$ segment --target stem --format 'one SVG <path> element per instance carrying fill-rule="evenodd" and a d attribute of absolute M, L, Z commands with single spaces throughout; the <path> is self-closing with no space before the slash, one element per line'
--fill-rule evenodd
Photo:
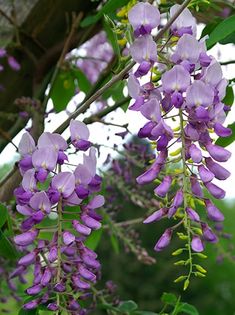
<path fill-rule="evenodd" d="M 58 237 L 57 244 L 58 250 L 57 265 L 57 269 L 56 282 L 58 283 L 60 282 L 61 274 L 61 258 L 62 260 L 61 253 L 61 249 L 62 227 L 62 200 L 60 200 L 58 204 Z M 56 295 L 57 297 L 57 304 L 59 308 L 60 308 L 60 294 L 57 293 Z M 56 315 L 59 315 L 60 313 L 60 309 L 57 312 L 56 310 Z"/>
<path fill-rule="evenodd" d="M 191 235 L 190 231 L 191 229 L 190 224 L 190 220 L 187 215 L 186 211 L 187 205 L 187 196 L 188 188 L 187 190 L 188 182 L 187 166 L 186 161 L 186 146 L 184 133 L 183 118 L 183 114 L 181 108 L 179 111 L 180 121 L 181 137 L 182 145 L 182 149 L 181 153 L 183 168 L 183 186 L 184 206 L 184 212 L 185 210 L 184 223 L 187 231 L 187 235 L 188 239 L 187 242 L 187 246 L 189 257 L 189 262 L 190 260 L 189 267 L 189 272 L 187 278 L 187 280 L 189 280 L 192 273 L 192 267 L 193 269 L 192 262 L 191 242 Z"/>

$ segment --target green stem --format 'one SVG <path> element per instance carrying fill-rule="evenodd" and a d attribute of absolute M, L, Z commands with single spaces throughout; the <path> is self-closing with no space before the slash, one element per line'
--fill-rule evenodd
<path fill-rule="evenodd" d="M 62 260 L 61 253 L 61 249 L 62 241 L 61 243 L 62 233 L 62 200 L 60 200 L 57 207 L 58 211 L 58 237 L 57 244 L 58 250 L 57 265 L 57 269 L 56 282 L 58 283 L 60 282 L 61 274 L 61 258 Z M 60 308 L 60 294 L 57 293 L 57 304 L 59 308 Z M 59 315 L 60 313 L 60 309 L 56 312 L 56 315 Z"/>
<path fill-rule="evenodd" d="M 187 205 L 188 183 L 188 177 L 186 159 L 186 146 L 184 133 L 183 114 L 182 110 L 180 108 L 179 112 L 180 120 L 181 137 L 182 145 L 182 149 L 181 153 L 183 168 L 183 183 L 184 209 L 185 213 L 184 220 L 185 228 L 186 226 L 188 240 L 187 241 L 187 246 L 189 257 L 189 262 L 190 260 L 189 267 L 189 272 L 187 278 L 188 282 L 190 278 L 192 273 L 192 267 L 193 269 L 192 262 L 191 242 L 191 231 L 190 233 L 191 228 L 190 224 L 190 220 L 187 215 L 186 211 Z"/>

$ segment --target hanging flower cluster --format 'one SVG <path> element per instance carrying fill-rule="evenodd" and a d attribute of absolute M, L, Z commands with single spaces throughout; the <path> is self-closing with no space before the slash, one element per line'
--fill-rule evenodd
<path fill-rule="evenodd" d="M 21 225 L 22 233 L 14 237 L 14 242 L 24 254 L 18 262 L 18 266 L 11 275 L 11 278 L 23 275 L 28 267 L 33 265 L 34 271 L 33 284 L 25 291 L 29 295 L 35 297 L 24 305 L 24 309 L 32 309 L 43 303 L 50 310 L 59 312 L 64 309 L 73 314 L 86 314 L 86 310 L 81 307 L 79 301 L 87 296 L 87 292 L 95 282 L 100 268 L 100 264 L 97 259 L 97 254 L 85 245 L 86 238 L 91 234 L 92 230 L 98 230 L 101 226 L 101 216 L 96 213 L 96 209 L 104 205 L 104 196 L 95 194 L 100 190 L 101 179 L 96 173 L 96 151 L 89 140 L 89 130 L 85 124 L 73 119 L 70 124 L 71 140 L 72 144 L 76 149 L 84 151 L 89 149 L 89 153 L 83 155 L 83 163 L 77 165 L 75 170 L 71 171 L 71 166 L 68 162 L 68 156 L 66 152 L 68 145 L 64 138 L 58 134 L 45 132 L 41 135 L 36 146 L 32 137 L 27 132 L 23 135 L 19 145 L 19 152 L 22 156 L 18 167 L 23 177 L 21 186 L 14 190 L 17 202 L 16 210 L 25 217 Z M 52 215 L 56 221 L 56 226 L 47 225 Z M 51 234 L 49 238 L 43 238 L 43 231 Z M 71 206 L 76 206 L 76 213 L 71 210 Z M 67 167 L 68 171 L 63 169 Z"/>
<path fill-rule="evenodd" d="M 219 137 L 226 137 L 231 134 L 231 130 L 223 126 L 228 108 L 222 102 L 226 92 L 227 81 L 223 77 L 220 64 L 211 56 L 207 54 L 205 42 L 205 38 L 198 41 L 196 37 L 196 25 L 195 20 L 188 9 L 185 9 L 172 25 L 169 37 L 159 50 L 159 56 L 157 56 L 157 46 L 150 32 L 160 24 L 160 14 L 156 7 L 147 3 L 138 3 L 129 12 L 129 21 L 133 28 L 135 37 L 136 38 L 130 48 L 130 53 L 132 57 L 139 65 L 134 74 L 130 74 L 128 82 L 129 95 L 135 100 L 129 109 L 139 111 L 148 121 L 139 131 L 138 136 L 152 141 L 158 153 L 150 168 L 137 178 L 137 183 L 141 185 L 153 182 L 160 176 L 161 181 L 154 191 L 155 195 L 164 199 L 162 208 L 156 211 L 143 222 L 150 223 L 165 218 L 179 219 L 178 223 L 166 230 L 155 245 L 155 250 L 160 251 L 169 245 L 174 230 L 180 226 L 185 227 L 186 233 L 178 233 L 181 238 L 187 240 L 186 246 L 175 254 L 180 254 L 185 250 L 189 252 L 189 261 L 181 264 L 190 265 L 189 276 L 183 276 L 182 280 L 186 279 L 185 289 L 188 285 L 191 274 L 203 273 L 202 269 L 194 271 L 192 267 L 192 250 L 196 252 L 204 251 L 204 241 L 213 243 L 217 241 L 217 237 L 207 223 L 201 219 L 197 211 L 197 205 L 204 205 L 208 219 L 217 223 L 224 219 L 223 215 L 204 192 L 203 188 L 216 199 L 224 199 L 225 191 L 214 183 L 214 179 L 223 180 L 227 179 L 231 173 L 220 164 L 229 160 L 231 155 L 229 151 L 215 144 L 211 136 L 213 131 Z M 158 69 L 162 71 L 161 84 L 157 81 L 157 86 L 153 80 L 157 58 L 159 58 Z M 170 162 L 182 163 L 181 171 L 177 172 L 165 165 Z M 175 145 L 179 148 L 172 154 L 179 157 L 169 160 L 169 148 Z M 165 121 L 173 117 L 179 125 L 174 129 Z M 138 79 L 148 74 L 151 80 L 142 85 Z M 170 9 L 170 16 L 173 16 L 180 6 L 176 4 Z M 173 192 L 169 189 L 177 182 L 177 191 Z"/>

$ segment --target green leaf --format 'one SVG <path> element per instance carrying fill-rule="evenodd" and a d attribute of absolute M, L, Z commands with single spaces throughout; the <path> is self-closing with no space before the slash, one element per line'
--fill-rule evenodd
<path fill-rule="evenodd" d="M 102 233 L 103 233 L 103 229 L 101 227 L 99 230 L 93 231 L 91 235 L 86 239 L 85 244 L 87 247 L 93 250 L 95 250 L 97 247 L 101 239 Z"/>
<path fill-rule="evenodd" d="M 19 312 L 18 315 L 35 315 L 39 314 L 37 309 L 30 310 L 26 310 L 22 308 Z"/>
<path fill-rule="evenodd" d="M 55 110 L 57 113 L 65 109 L 68 103 L 72 98 L 75 94 L 75 86 L 74 79 L 70 72 L 68 71 L 60 70 L 57 75 L 51 90 L 51 98 L 53 102 Z"/>
<path fill-rule="evenodd" d="M 108 40 L 112 46 L 114 52 L 120 59 L 120 47 L 119 47 L 117 35 L 114 29 L 115 26 L 112 26 L 112 20 L 106 15 L 104 15 L 103 23 L 104 29 L 107 35 Z"/>
<path fill-rule="evenodd" d="M 227 36 L 227 37 L 220 41 L 220 44 L 225 45 L 229 43 L 235 44 L 235 32 L 233 32 L 233 33 Z"/>
<path fill-rule="evenodd" d="M 81 27 L 86 27 L 95 23 L 100 19 L 101 19 L 104 14 L 108 14 L 113 12 L 125 5 L 130 1 L 128 0 L 108 0 L 104 6 L 103 4 L 103 6 L 96 15 L 86 17 L 81 23 Z"/>
<path fill-rule="evenodd" d="M 209 38 L 206 43 L 208 49 L 212 48 L 217 42 L 221 41 L 230 35 L 234 32 L 235 32 L 235 15 L 233 15 L 224 20 L 216 26 L 209 36 Z"/>
<path fill-rule="evenodd" d="M 233 123 L 227 126 L 227 127 L 231 129 L 232 131 L 232 132 L 231 136 L 223 138 L 224 137 L 219 137 L 216 142 L 216 144 L 220 146 L 225 147 L 229 145 L 235 141 L 235 123 Z"/>
<path fill-rule="evenodd" d="M 173 294 L 164 292 L 161 298 L 161 301 L 166 304 L 175 305 L 177 301 L 177 297 Z"/>
<path fill-rule="evenodd" d="M 187 303 L 181 303 L 179 309 L 178 307 L 178 311 L 182 312 L 186 314 L 193 315 L 199 315 L 199 313 L 195 307 L 194 306 Z"/>
<path fill-rule="evenodd" d="M 230 86 L 228 85 L 226 89 L 226 93 L 225 97 L 222 102 L 226 105 L 232 106 L 234 102 L 234 94 L 232 86 Z"/>
<path fill-rule="evenodd" d="M 158 313 L 153 312 L 149 311 L 145 311 L 139 310 L 141 311 L 136 311 L 130 314 L 137 315 L 158 315 Z"/>
<path fill-rule="evenodd" d="M 5 223 L 6 223 L 8 216 L 8 211 L 6 206 L 2 204 L 0 204 L 0 230 Z"/>
<path fill-rule="evenodd" d="M 4 234 L 2 230 L 0 230 L 0 256 L 2 256 L 11 260 L 14 260 L 18 258 L 18 253 L 17 251 L 5 234 Z"/>
<path fill-rule="evenodd" d="M 134 311 L 138 308 L 138 306 L 134 301 L 130 300 L 126 301 L 121 302 L 119 306 L 118 307 L 119 310 L 125 313 L 128 313 Z"/>
<path fill-rule="evenodd" d="M 73 72 L 74 78 L 75 78 L 77 82 L 77 86 L 78 86 L 80 90 L 87 94 L 90 90 L 91 89 L 91 85 L 90 81 L 89 81 L 84 73 L 78 68 L 73 68 Z"/>
<path fill-rule="evenodd" d="M 119 254 L 120 250 L 119 249 L 119 243 L 118 239 L 115 234 L 112 233 L 110 237 L 110 240 L 115 253 L 118 254 Z"/>

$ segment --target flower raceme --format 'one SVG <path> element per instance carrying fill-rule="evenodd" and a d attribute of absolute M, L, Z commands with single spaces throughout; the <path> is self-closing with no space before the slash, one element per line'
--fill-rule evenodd
<path fill-rule="evenodd" d="M 221 222 L 225 217 L 215 206 L 212 201 L 204 197 L 203 187 L 213 198 L 221 199 L 225 197 L 225 191 L 213 183 L 214 179 L 223 180 L 227 179 L 231 173 L 220 164 L 230 159 L 231 154 L 228 150 L 215 144 L 211 136 L 212 132 L 221 137 L 226 137 L 231 134 L 231 130 L 223 126 L 228 108 L 222 101 L 226 92 L 227 81 L 223 77 L 220 64 L 206 52 L 205 38 L 200 40 L 196 40 L 196 21 L 187 7 L 172 25 L 169 37 L 157 54 L 157 46 L 150 32 L 159 25 L 159 12 L 155 6 L 145 3 L 139 3 L 129 11 L 129 21 L 133 28 L 136 39 L 130 47 L 130 55 L 139 65 L 134 74 L 130 74 L 128 81 L 128 91 L 134 102 L 128 109 L 140 112 L 147 120 L 146 124 L 139 130 L 138 137 L 150 139 L 157 152 L 157 156 L 150 166 L 144 173 L 137 177 L 137 183 L 141 185 L 155 182 L 158 177 L 163 180 L 154 190 L 155 195 L 161 198 L 163 206 L 145 219 L 144 223 L 150 223 L 165 218 L 179 219 L 178 223 L 165 231 L 155 246 L 156 251 L 162 250 L 169 244 L 175 229 L 182 225 L 186 230 L 186 234 L 178 233 L 181 239 L 187 239 L 187 243 L 184 249 L 192 256 L 191 251 L 200 252 L 204 250 L 204 242 L 216 243 L 217 238 L 213 231 L 204 220 L 200 218 L 206 215 L 208 219 L 214 222 Z M 176 173 L 171 169 L 166 168 L 167 163 L 181 162 L 182 170 Z M 154 74 L 157 68 L 162 72 L 161 80 L 154 81 Z M 174 130 L 168 122 L 172 117 L 180 124 Z M 197 205 L 203 205 L 206 211 L 199 217 Z M 170 9 L 170 16 L 174 15 L 180 5 L 176 4 Z M 171 154 L 170 150 L 174 145 L 178 147 L 173 159 L 169 158 Z M 174 193 L 170 188 L 177 178 L 177 189 Z M 187 277 L 188 281 L 192 273 L 196 274 L 191 267 Z M 145 84 L 141 85 L 139 78 L 145 77 Z"/>
<path fill-rule="evenodd" d="M 85 314 L 86 310 L 82 309 L 76 296 L 86 296 L 86 292 L 95 282 L 100 269 L 100 265 L 97 259 L 97 254 L 85 245 L 86 237 L 101 227 L 101 217 L 95 211 L 104 205 L 104 196 L 95 194 L 100 190 L 101 179 L 96 173 L 96 151 L 89 140 L 89 130 L 85 124 L 73 119 L 70 124 L 71 141 L 76 150 L 89 151 L 88 155 L 83 153 L 83 163 L 77 165 L 74 171 L 67 171 L 68 157 L 66 153 L 68 146 L 67 142 L 59 134 L 44 132 L 40 137 L 37 146 L 29 133 L 23 135 L 19 145 L 19 152 L 21 156 L 19 163 L 20 171 L 23 177 L 21 185 L 15 191 L 17 203 L 16 210 L 25 217 L 21 224 L 22 233 L 14 237 L 14 241 L 23 254 L 19 261 L 16 270 L 12 273 L 11 278 L 18 276 L 26 271 L 29 266 L 34 266 L 34 277 L 32 285 L 25 292 L 35 298 L 25 304 L 24 308 L 29 310 L 35 308 L 40 304 L 44 304 L 49 310 L 58 311 L 62 308 L 73 314 Z M 56 226 L 47 225 L 48 219 L 52 215 L 56 216 L 57 222 Z M 48 231 L 52 236 L 48 239 L 43 238 L 43 231 Z M 70 214 L 74 217 L 70 221 L 64 217 Z M 71 206 L 76 206 L 76 213 L 71 212 Z M 60 298 L 60 293 L 64 294 L 65 300 Z M 65 294 L 69 289 L 69 295 Z"/>

